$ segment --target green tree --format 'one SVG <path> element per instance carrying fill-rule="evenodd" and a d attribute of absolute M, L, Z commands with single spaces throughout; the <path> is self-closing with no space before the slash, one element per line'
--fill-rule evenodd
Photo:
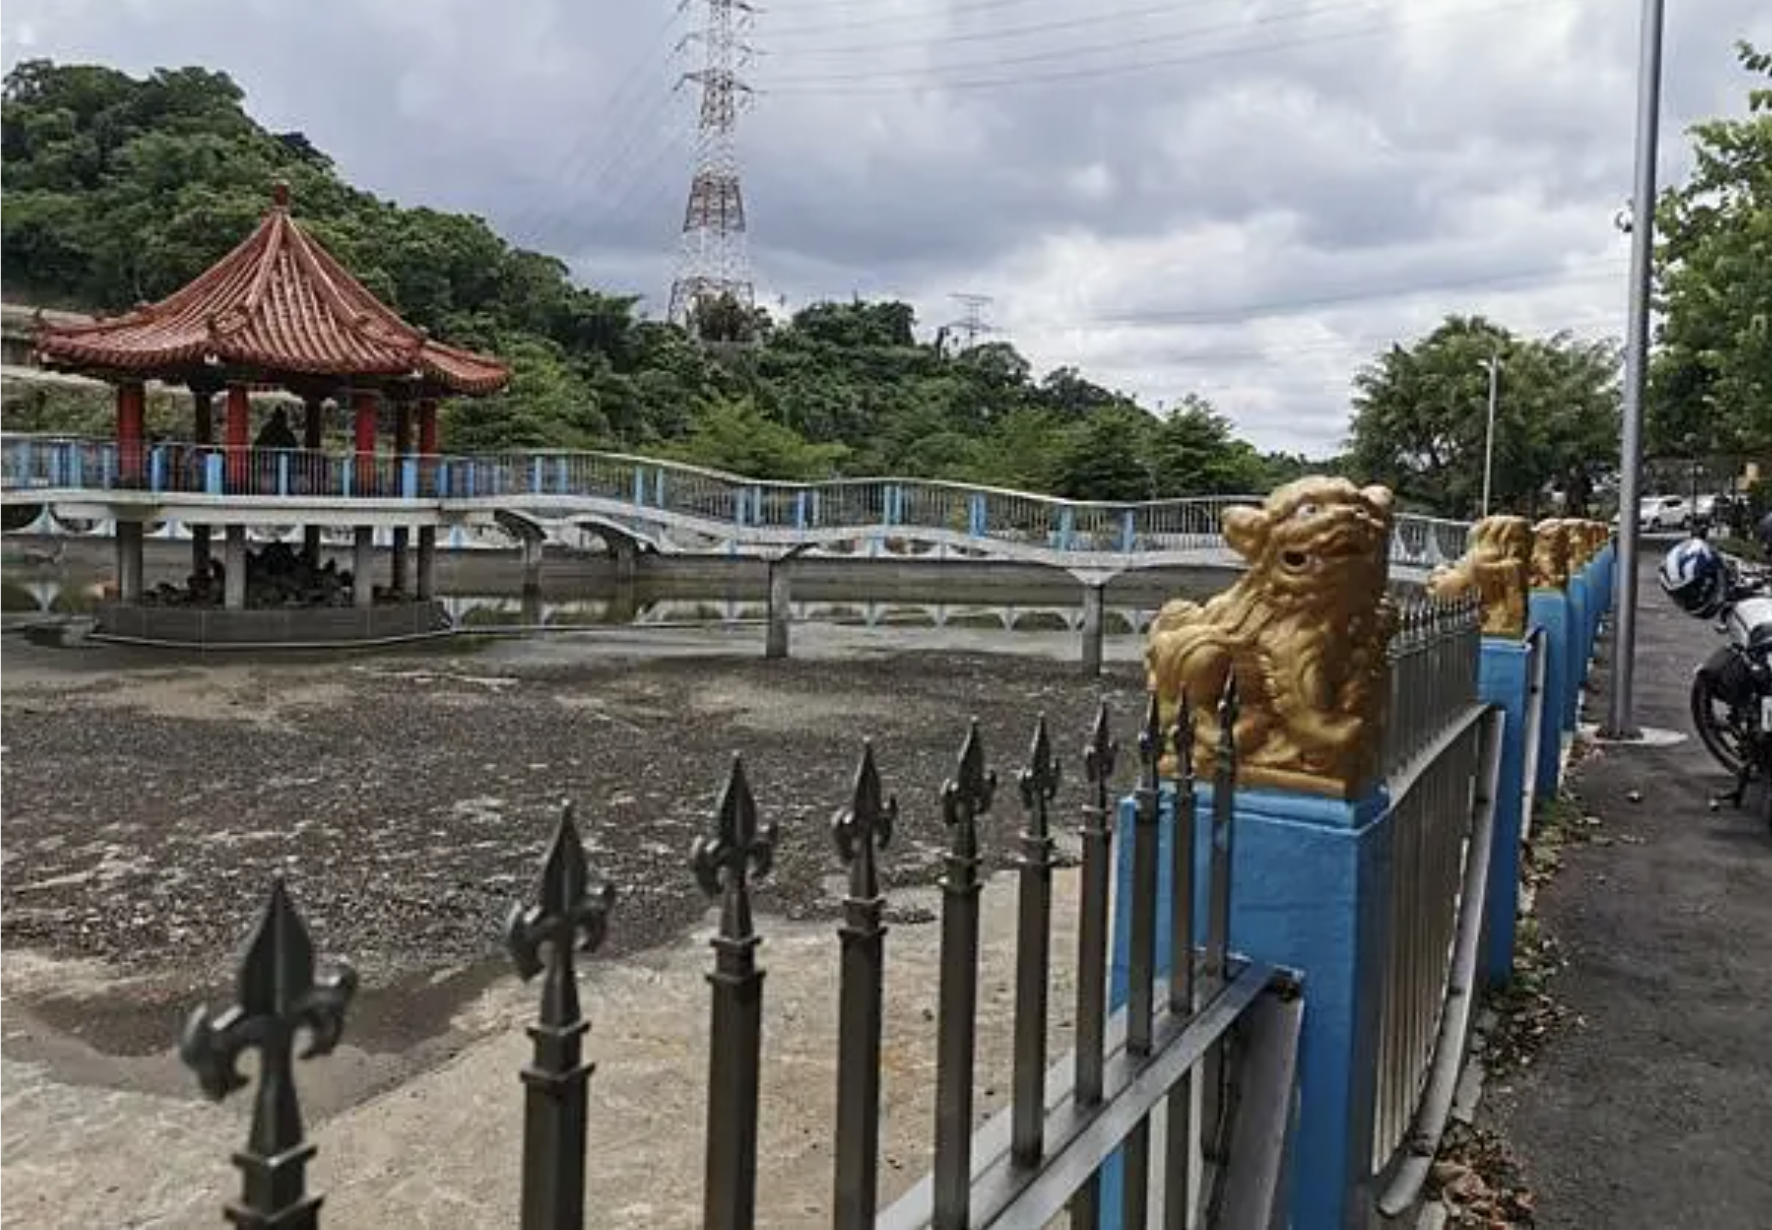
<path fill-rule="evenodd" d="M 1646 432 L 1650 452 L 1679 453 L 1691 439 L 1710 451 L 1745 451 L 1763 456 L 1772 450 L 1772 55 L 1743 42 L 1736 46 L 1741 67 L 1759 81 L 1748 93 L 1748 113 L 1743 119 L 1719 118 L 1696 124 L 1691 130 L 1695 167 L 1686 183 L 1665 193 L 1658 205 L 1657 291 L 1663 314 L 1652 368 Z"/>
<path fill-rule="evenodd" d="M 1357 373 L 1348 463 L 1358 478 L 1389 484 L 1409 504 L 1451 516 L 1472 516 L 1480 512 L 1487 422 L 1488 362 L 1500 360 L 1500 392 L 1494 436 L 1491 511 L 1534 511 L 1547 488 L 1566 490 L 1576 509 L 1582 509 L 1603 469 L 1616 466 L 1619 386 L 1616 345 L 1584 342 L 1562 334 L 1544 339 L 1523 339 L 1480 317 L 1453 317 L 1410 347 L 1396 345 Z"/>

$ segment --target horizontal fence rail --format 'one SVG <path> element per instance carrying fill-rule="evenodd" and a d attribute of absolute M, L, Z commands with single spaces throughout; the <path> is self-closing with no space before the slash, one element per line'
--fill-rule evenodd
<path fill-rule="evenodd" d="M 801 483 L 755 480 L 675 462 L 614 453 L 530 452 L 470 456 L 247 448 L 167 441 L 128 447 L 104 440 L 9 434 L 0 437 L 0 491 L 9 503 L 125 494 L 246 498 L 295 502 L 385 500 L 610 518 L 633 531 L 662 526 L 704 537 L 709 544 L 738 541 L 788 546 L 801 542 L 905 538 L 991 554 L 1009 552 L 1080 564 L 1195 551 L 1228 552 L 1220 529 L 1225 508 L 1262 500 L 1259 495 L 1190 497 L 1140 502 L 1076 501 L 1004 489 L 916 478 L 875 477 Z M 1454 559 L 1465 549 L 1468 524 L 1406 513 L 1396 516 L 1392 563 L 1423 570 Z"/>
<path fill-rule="evenodd" d="M 1043 715 L 1036 723 L 1027 763 L 1016 778 L 1023 817 L 1011 867 L 1018 883 L 1012 1098 L 982 1129 L 974 1123 L 982 870 L 980 826 L 990 822 L 998 786 L 977 720 L 969 725 L 954 774 L 939 794 L 948 837 L 941 906 L 934 1146 L 929 1174 L 879 1215 L 882 1042 L 887 967 L 881 868 L 899 812 L 865 740 L 850 796 L 830 828 L 847 881 L 835 955 L 839 972 L 832 1224 L 960 1229 L 1044 1224 L 1070 1208 L 1078 1226 L 1100 1225 L 1099 1174 L 1117 1150 L 1143 1141 L 1147 1163 L 1153 1115 L 1169 1107 L 1170 1138 L 1167 1225 L 1237 1226 L 1274 1225 L 1284 1204 L 1284 1144 L 1291 1128 L 1303 1005 L 1294 975 L 1232 954 L 1221 912 L 1228 910 L 1234 758 L 1235 685 L 1223 699 L 1213 824 L 1225 857 L 1208 860 L 1201 886 L 1187 888 L 1212 904 L 1196 985 L 1189 960 L 1160 987 L 1153 960 L 1155 880 L 1141 908 L 1140 995 L 1117 1014 L 1106 1011 L 1109 781 L 1117 752 L 1103 704 L 1085 747 L 1077 1050 L 1053 1063 L 1046 1053 L 1052 927 L 1053 815 L 1063 774 Z M 340 1041 L 359 978 L 347 963 L 326 969 L 281 877 L 238 969 L 238 1003 L 217 1015 L 198 1008 L 186 1028 L 180 1054 L 217 1101 L 249 1083 L 234 1065 L 247 1047 L 262 1052 L 250 1145 L 234 1156 L 243 1186 L 227 1217 L 239 1224 L 317 1228 L 322 1199 L 306 1189 L 305 1167 L 316 1151 L 301 1125 L 293 1039 L 304 1029 L 312 1036 L 300 1059 L 326 1054 Z M 587 1158 L 589 1020 L 580 1001 L 576 960 L 599 949 L 618 915 L 616 888 L 592 872 L 571 805 L 562 807 L 530 898 L 511 907 L 504 936 L 518 976 L 540 982 L 531 1061 L 520 1070 L 524 1093 L 519 1223 L 526 1230 L 581 1226 L 598 1182 Z M 777 836 L 735 755 L 707 832 L 695 840 L 687 861 L 696 883 L 718 906 L 710 981 L 703 1226 L 747 1230 L 756 1223 L 764 985 L 752 899 L 757 881 L 770 873 Z M 1193 822 L 1158 809 L 1157 762 L 1173 744 L 1192 745 L 1192 724 L 1161 729 L 1153 696 L 1139 738 L 1139 797 L 1146 827 Z M 1184 1178 L 1202 1136 L 1216 1142 L 1213 1190 L 1196 1196 Z M 1202 1124 L 1175 1114 L 1198 1078 L 1211 1086 Z M 1144 1187 L 1125 1207 L 1127 1225 L 1144 1225 Z M 1185 921 L 1177 934 L 1194 953 Z"/>

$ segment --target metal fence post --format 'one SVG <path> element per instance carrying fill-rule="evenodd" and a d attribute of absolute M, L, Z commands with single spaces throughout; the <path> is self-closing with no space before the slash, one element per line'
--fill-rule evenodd
<path fill-rule="evenodd" d="M 1128 1009 L 1126 1036 L 1126 1053 L 1141 1060 L 1149 1057 L 1153 1043 L 1157 929 L 1159 784 L 1158 769 L 1164 742 L 1157 691 L 1148 693 L 1146 716 L 1138 737 L 1140 772 L 1135 794 L 1131 875 Z M 1140 1122 L 1126 1138 L 1122 1195 L 1122 1224 L 1132 1230 L 1141 1230 L 1147 1224 L 1150 1181 L 1150 1127 L 1148 1119 Z"/>
<path fill-rule="evenodd" d="M 602 943 L 616 894 L 607 881 L 594 888 L 570 803 L 564 805 L 538 880 L 534 905 L 513 905 L 505 926 L 506 944 L 519 976 L 526 982 L 545 970 L 538 1021 L 527 1029 L 534 1046 L 533 1060 L 520 1073 L 526 1087 L 521 1216 L 522 1230 L 576 1230 L 583 1225 L 588 1110 L 585 1090 L 594 1065 L 582 1060 L 582 1040 L 590 1025 L 580 1009 L 574 951 L 594 952 Z"/>
<path fill-rule="evenodd" d="M 849 869 L 848 891 L 844 901 L 844 923 L 839 929 L 842 946 L 839 1021 L 834 1210 L 837 1230 L 872 1230 L 878 1198 L 880 1059 L 883 1014 L 884 900 L 879 887 L 876 853 L 888 845 L 899 812 L 896 797 L 884 798 L 870 740 L 865 742 L 850 804 L 833 819 L 832 829 L 839 854 Z"/>
<path fill-rule="evenodd" d="M 1075 1098 L 1079 1108 L 1100 1105 L 1104 1090 L 1105 1038 L 1108 1009 L 1107 973 L 1112 831 L 1110 790 L 1119 748 L 1111 736 L 1109 708 L 1102 702 L 1083 756 L 1088 789 L 1080 826 L 1081 856 L 1076 1003 Z M 1097 1169 L 1080 1188 L 1070 1207 L 1073 1230 L 1094 1230 L 1101 1221 L 1101 1174 Z"/>
<path fill-rule="evenodd" d="M 718 932 L 710 942 L 716 953 L 716 967 L 707 977 L 713 989 L 703 1225 L 708 1230 L 749 1230 L 755 1219 L 757 1123 L 761 1054 L 762 971 L 756 966 L 756 950 L 761 941 L 752 924 L 751 875 L 766 876 L 773 861 L 774 825 L 760 823 L 741 757 L 735 755 L 717 810 L 715 835 L 697 838 L 691 852 L 691 865 L 704 894 L 722 899 Z"/>
<path fill-rule="evenodd" d="M 956 777 L 945 783 L 942 792 L 943 821 L 950 831 L 950 846 L 944 857 L 942 927 L 939 982 L 933 1226 L 938 1230 L 965 1230 L 969 1220 L 979 921 L 980 865 L 976 820 L 990 809 L 997 782 L 995 773 L 987 771 L 977 718 L 972 720 L 963 746 Z"/>
<path fill-rule="evenodd" d="M 196 1072 L 204 1092 L 216 1102 L 248 1083 L 236 1065 L 247 1048 L 259 1050 L 259 1075 L 248 1145 L 232 1159 L 243 1175 L 242 1198 L 226 1206 L 227 1219 L 245 1230 L 315 1230 L 322 1198 L 305 1194 L 305 1168 L 316 1148 L 305 1140 L 293 1069 L 296 1032 L 306 1027 L 311 1037 L 302 1058 L 328 1054 L 340 1041 L 347 1009 L 357 987 L 357 975 L 348 964 L 339 961 L 329 973 L 316 977 L 312 940 L 279 875 L 274 877 L 266 909 L 242 957 L 238 975 L 238 1003 L 216 1017 L 205 1007 L 196 1008 L 184 1028 L 179 1047 L 181 1060 Z"/>
<path fill-rule="evenodd" d="M 1194 758 L 1195 722 L 1186 689 L 1180 694 L 1172 741 L 1180 779 L 1173 800 L 1170 870 L 1171 881 L 1170 958 L 1168 1009 L 1174 1017 L 1188 1019 L 1197 1012 L 1197 991 L 1194 978 L 1195 826 L 1196 792 Z M 1193 1104 L 1192 1072 L 1182 1077 L 1169 1097 L 1167 1111 L 1164 1224 L 1167 1230 L 1188 1230 L 1191 1213 L 1191 1168 L 1196 1129 Z"/>
<path fill-rule="evenodd" d="M 1236 723 L 1241 709 L 1234 670 L 1228 674 L 1218 708 L 1219 735 L 1213 787 L 1205 974 L 1214 993 L 1228 982 L 1228 966 L 1236 776 Z M 1221 1047 L 1208 1059 L 1204 1071 L 1202 1124 L 1207 1137 L 1208 1156 L 1221 1161 L 1226 1121 L 1225 1048 Z"/>
<path fill-rule="evenodd" d="M 1019 835 L 1017 856 L 1018 894 L 1012 1107 L 1012 1155 L 1019 1165 L 1034 1166 L 1042 1159 L 1045 1110 L 1046 1033 L 1048 1024 L 1051 900 L 1054 841 L 1050 835 L 1049 810 L 1061 780 L 1061 767 L 1054 757 L 1045 716 L 1039 715 L 1026 766 L 1017 779 L 1027 820 Z"/>

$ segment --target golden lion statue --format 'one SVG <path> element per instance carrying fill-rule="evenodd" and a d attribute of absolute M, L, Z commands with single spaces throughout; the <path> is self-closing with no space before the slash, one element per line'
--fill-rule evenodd
<path fill-rule="evenodd" d="M 1520 516 L 1494 515 L 1478 521 L 1470 530 L 1469 549 L 1457 563 L 1435 570 L 1426 587 L 1434 597 L 1450 600 L 1474 592 L 1482 603 L 1482 632 L 1487 635 L 1517 638 L 1524 635 L 1527 615 L 1527 593 L 1534 547 L 1534 536 L 1530 521 Z"/>
<path fill-rule="evenodd" d="M 1531 562 L 1530 584 L 1533 589 L 1566 589 L 1571 570 L 1571 545 L 1570 522 L 1554 518 L 1539 521 L 1533 528 L 1534 540 Z"/>
<path fill-rule="evenodd" d="M 1344 479 L 1310 475 L 1278 488 L 1258 507 L 1236 506 L 1225 511 L 1222 530 L 1229 545 L 1248 562 L 1248 571 L 1231 586 L 1202 604 L 1177 599 L 1163 606 L 1153 624 L 1146 656 L 1149 686 L 1156 691 L 1165 723 L 1171 723 L 1184 689 L 1198 717 L 1193 752 L 1195 771 L 1207 776 L 1218 739 L 1216 707 L 1230 672 L 1235 671 L 1241 704 L 1235 731 L 1240 782 L 1354 799 L 1375 781 L 1388 689 L 1387 648 L 1397 615 L 1386 593 L 1392 525 L 1392 493 L 1380 486 L 1361 488 Z M 1175 772 L 1172 756 L 1162 769 Z"/>

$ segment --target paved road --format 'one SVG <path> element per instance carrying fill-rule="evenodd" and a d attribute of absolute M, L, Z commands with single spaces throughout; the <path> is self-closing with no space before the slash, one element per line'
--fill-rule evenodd
<path fill-rule="evenodd" d="M 1582 767 L 1576 789 L 1613 843 L 1570 847 L 1560 875 L 1539 898 L 1539 914 L 1570 957 L 1552 992 L 1585 1022 L 1552 1042 L 1532 1067 L 1491 1092 L 1491 1113 L 1522 1158 L 1539 1198 L 1540 1228 L 1766 1230 L 1772 1219 L 1772 837 L 1750 812 L 1707 812 L 1706 797 L 1723 779 L 1693 736 L 1673 747 L 1606 750 Z M 1718 643 L 1708 624 L 1675 613 L 1653 584 L 1654 553 L 1642 573 L 1637 678 L 1639 721 L 1691 734 L 1684 699 L 1690 668 Z M 1602 710 L 1607 678 L 1602 669 L 1593 709 Z"/>

